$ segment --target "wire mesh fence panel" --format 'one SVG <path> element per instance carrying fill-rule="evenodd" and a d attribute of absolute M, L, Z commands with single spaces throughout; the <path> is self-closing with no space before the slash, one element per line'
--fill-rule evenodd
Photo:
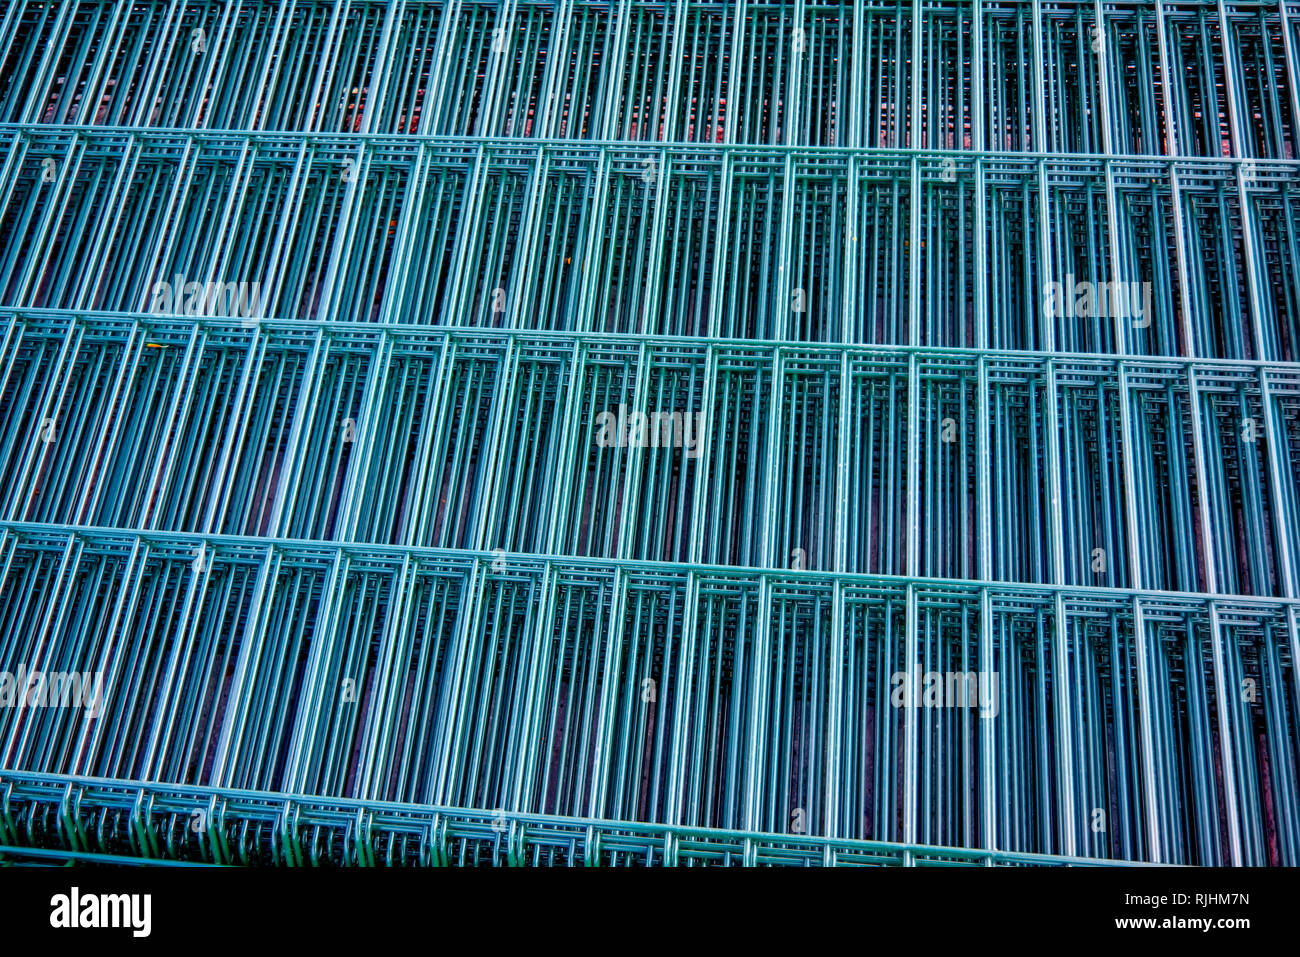
<path fill-rule="evenodd" d="M 1300 865 L 1300 132 L 1300 7 L 1293 3 L 800 0 L 791 3 L 552 0 L 16 0 L 0 10 L 0 847 L 0 858 L 332 865 L 917 866 L 1107 863 Z"/>

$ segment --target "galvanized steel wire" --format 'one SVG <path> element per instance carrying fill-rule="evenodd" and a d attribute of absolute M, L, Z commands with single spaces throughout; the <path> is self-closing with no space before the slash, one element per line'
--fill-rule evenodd
<path fill-rule="evenodd" d="M 0 668 L 104 674 L 104 711 L 0 707 L 0 851 L 272 863 L 1073 863 L 1081 860 L 1300 865 L 1300 354 L 1300 4 L 1293 2 L 559 2 L 20 0 L 0 15 Z M 894 707 L 893 676 L 916 673 L 997 675 L 996 709 Z M 696 441 L 600 444 L 601 414 L 677 414 Z M 1143 314 L 1051 308 L 1050 284 L 1142 291 Z M 233 313 L 178 304 L 186 283 L 257 284 Z"/>

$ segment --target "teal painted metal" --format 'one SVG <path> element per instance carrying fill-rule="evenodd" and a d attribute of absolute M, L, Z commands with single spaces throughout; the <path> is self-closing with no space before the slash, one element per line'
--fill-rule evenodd
<path fill-rule="evenodd" d="M 105 710 L 0 707 L 0 845 L 155 860 L 384 863 L 1300 863 L 1300 229 L 1297 3 L 796 2 L 23 2 L 0 15 L 0 669 L 102 674 Z M 895 707 L 896 675 L 995 675 L 995 696 L 981 708 Z M 1077 285 L 1133 293 L 1128 310 L 1079 315 Z M 649 442 L 625 441 L 634 415 L 669 426 Z M 183 820 L 221 805 L 222 823 L 191 834 Z"/>
<path fill-rule="evenodd" d="M 836 840 L 533 814 L 293 796 L 226 789 L 192 788 L 124 781 L 24 773 L 4 777 L 6 801 L 0 826 L 41 829 L 44 824 L 73 819 L 68 810 L 92 805 L 100 815 L 93 828 L 50 829 L 41 835 L 61 847 L 35 849 L 25 844 L 0 846 L 4 863 L 49 859 L 79 862 L 127 861 L 138 864 L 333 866 L 748 866 L 1094 866 L 1118 863 L 1104 860 L 863 841 Z M 83 849 L 86 845 L 112 848 L 111 855 Z"/>

